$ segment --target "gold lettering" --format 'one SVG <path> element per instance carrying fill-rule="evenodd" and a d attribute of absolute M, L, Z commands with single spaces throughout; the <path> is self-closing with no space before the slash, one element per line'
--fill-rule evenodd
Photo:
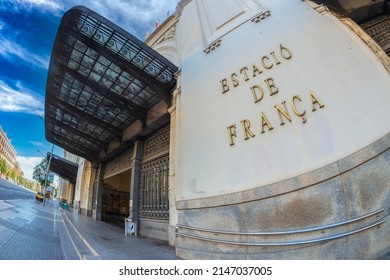
<path fill-rule="evenodd" d="M 312 99 L 312 110 L 313 112 L 316 111 L 315 104 L 318 104 L 319 106 L 319 108 L 323 108 L 325 106 L 318 98 L 318 96 L 317 98 L 312 90 L 310 90 L 310 95 Z"/>
<path fill-rule="evenodd" d="M 233 137 L 236 137 L 236 125 L 232 125 L 227 127 L 229 136 L 230 146 L 233 146 L 234 145 L 234 141 Z"/>
<path fill-rule="evenodd" d="M 302 118 L 302 122 L 305 123 L 306 123 L 307 120 L 305 116 L 306 112 L 306 110 L 305 110 L 301 113 L 300 114 L 295 105 L 295 100 L 299 100 L 300 102 L 302 101 L 299 95 L 295 95 L 297 96 L 292 97 L 291 101 L 291 105 L 293 110 L 296 115 Z"/>
<path fill-rule="evenodd" d="M 264 92 L 260 85 L 255 85 L 250 88 L 252 91 L 253 96 L 255 101 L 253 102 L 257 103 L 261 101 L 264 95 Z M 256 90 L 256 88 L 259 94 L 259 96 L 257 95 Z"/>
<path fill-rule="evenodd" d="M 279 65 L 281 63 L 276 56 L 274 51 L 270 53 L 273 57 L 275 62 L 276 62 L 276 65 Z"/>
<path fill-rule="evenodd" d="M 292 54 L 290 50 L 289 49 L 285 47 L 280 44 L 280 53 L 283 58 L 287 60 L 291 59 L 292 58 Z"/>
<path fill-rule="evenodd" d="M 273 128 L 267 118 L 264 114 L 265 113 L 261 112 L 261 116 L 262 128 L 261 133 L 262 133 L 266 132 L 264 131 L 264 127 L 266 126 L 268 127 L 268 131 L 272 130 Z"/>
<path fill-rule="evenodd" d="M 255 137 L 255 136 L 250 129 L 250 121 L 246 119 L 244 120 L 242 120 L 241 123 L 243 128 L 244 134 L 244 140 L 248 140 L 251 137 Z"/>
<path fill-rule="evenodd" d="M 261 60 L 262 66 L 266 69 L 271 69 L 273 66 L 272 62 L 269 66 L 269 63 L 268 65 L 263 61 L 266 59 L 269 61 L 270 60 L 268 56 L 263 56 Z"/>
<path fill-rule="evenodd" d="M 247 80 L 248 82 L 249 78 L 247 74 L 247 72 L 248 68 L 246 66 L 240 69 L 240 73 L 244 75 L 245 79 L 246 82 Z"/>
<path fill-rule="evenodd" d="M 283 101 L 282 104 L 283 104 L 284 110 L 279 106 L 277 105 L 273 106 L 277 109 L 279 117 L 281 122 L 281 126 L 285 124 L 283 120 L 282 115 L 289 121 L 291 122 L 291 117 L 287 109 L 286 105 L 286 101 Z"/>
<path fill-rule="evenodd" d="M 231 79 L 234 87 L 237 87 L 239 84 L 239 82 L 237 78 L 237 74 L 235 73 L 234 72 L 231 76 Z"/>
<path fill-rule="evenodd" d="M 259 75 L 263 73 L 263 71 L 256 66 L 258 65 L 253 64 L 253 77 L 257 76 L 256 75 L 257 72 Z"/>
<path fill-rule="evenodd" d="M 270 95 L 271 96 L 279 92 L 278 88 L 275 85 L 273 78 L 269 78 L 265 80 L 264 80 L 267 85 L 268 89 L 269 89 Z"/>
<path fill-rule="evenodd" d="M 227 79 L 224 79 L 220 81 L 220 82 L 222 86 L 222 94 L 223 94 L 229 91 L 229 86 L 227 84 Z"/>

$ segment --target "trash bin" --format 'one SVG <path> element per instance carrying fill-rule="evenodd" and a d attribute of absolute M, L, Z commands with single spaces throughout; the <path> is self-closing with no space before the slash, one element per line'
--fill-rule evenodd
<path fill-rule="evenodd" d="M 131 234 L 136 236 L 137 235 L 136 224 L 135 222 L 128 218 L 125 218 L 125 235 Z"/>

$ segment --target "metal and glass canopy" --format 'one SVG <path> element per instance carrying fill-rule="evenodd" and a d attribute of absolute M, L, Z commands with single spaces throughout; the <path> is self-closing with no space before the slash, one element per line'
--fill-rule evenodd
<path fill-rule="evenodd" d="M 72 162 L 65 159 L 52 154 L 52 156 L 50 162 L 49 170 L 55 173 L 64 179 L 68 180 L 70 183 L 75 184 L 76 182 L 77 175 L 78 169 L 78 164 Z M 47 153 L 47 159 L 49 162 L 49 160 L 51 153 Z"/>
<path fill-rule="evenodd" d="M 52 52 L 46 85 L 45 120 L 46 139 L 72 153 L 87 159 L 94 163 L 98 163 L 105 160 L 100 155 L 107 150 L 109 143 L 116 139 L 121 141 L 122 132 L 138 119 L 145 127 L 148 110 L 163 100 L 169 107 L 171 100 L 171 92 L 177 83 L 174 77 L 177 67 L 168 60 L 132 35 L 96 13 L 83 6 L 76 6 L 64 14 L 58 30 Z"/>

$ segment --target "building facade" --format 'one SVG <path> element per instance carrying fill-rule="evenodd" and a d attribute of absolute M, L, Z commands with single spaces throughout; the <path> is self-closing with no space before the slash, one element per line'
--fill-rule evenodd
<path fill-rule="evenodd" d="M 0 127 L 0 159 L 4 160 L 9 170 L 15 170 L 20 173 L 20 168 L 16 158 L 17 153 L 11 142 L 11 140 L 7 135 L 5 131 L 3 130 L 1 126 Z"/>
<path fill-rule="evenodd" d="M 172 15 L 143 43 L 86 8 L 78 6 L 64 15 L 53 51 L 47 89 L 46 110 L 46 132 L 48 140 L 86 159 L 81 169 L 90 171 L 78 174 L 74 202 L 81 209 L 80 213 L 121 226 L 127 218 L 137 224 L 139 235 L 164 240 L 175 247 L 178 256 L 185 259 L 368 259 L 378 257 L 390 250 L 389 221 L 390 189 L 387 183 L 390 178 L 390 127 L 386 122 L 390 115 L 389 1 L 334 1 L 236 0 L 224 1 L 224 5 L 212 0 L 183 0 L 178 3 L 176 13 Z"/>
<path fill-rule="evenodd" d="M 94 178 L 94 170 L 91 166 L 91 163 L 82 158 L 71 153 L 65 150 L 63 158 L 58 161 L 55 173 L 60 174 L 59 185 L 59 196 L 60 200 L 66 200 L 72 206 L 73 212 L 87 216 L 91 216 L 92 183 L 91 178 Z M 60 168 L 63 168 L 68 165 L 68 172 L 61 174 Z M 61 164 L 61 167 L 57 166 Z M 52 170 L 53 166 L 51 166 Z"/>

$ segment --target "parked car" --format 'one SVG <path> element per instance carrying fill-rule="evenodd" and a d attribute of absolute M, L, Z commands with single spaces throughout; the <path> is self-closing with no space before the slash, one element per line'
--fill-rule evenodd
<path fill-rule="evenodd" d="M 69 210 L 69 205 L 65 199 L 62 199 L 60 203 L 59 204 L 62 209 Z"/>
<path fill-rule="evenodd" d="M 44 197 L 43 193 L 39 192 L 37 192 L 36 195 L 36 200 L 43 202 Z"/>

